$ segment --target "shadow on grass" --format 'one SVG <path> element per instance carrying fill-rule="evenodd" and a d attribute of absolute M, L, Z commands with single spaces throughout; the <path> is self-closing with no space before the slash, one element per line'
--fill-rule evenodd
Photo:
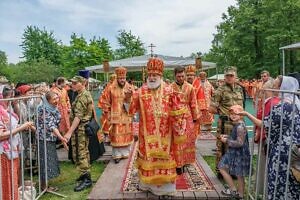
<path fill-rule="evenodd" d="M 75 166 L 70 162 L 60 162 L 60 168 L 61 172 L 60 176 L 56 178 L 49 181 L 49 186 L 54 186 L 59 188 L 58 194 L 59 193 L 68 197 L 63 199 L 81 200 L 86 199 L 87 199 L 88 195 L 91 191 L 92 187 L 81 192 L 74 192 L 73 190 L 75 186 L 75 180 L 79 177 L 79 173 L 76 170 Z M 105 166 L 106 165 L 101 162 L 95 162 L 92 164 L 91 171 L 92 179 L 94 183 L 92 184 L 94 185 L 104 170 Z M 43 200 L 59 200 L 64 198 L 62 198 L 57 196 L 49 193 L 45 193 L 40 199 Z"/>

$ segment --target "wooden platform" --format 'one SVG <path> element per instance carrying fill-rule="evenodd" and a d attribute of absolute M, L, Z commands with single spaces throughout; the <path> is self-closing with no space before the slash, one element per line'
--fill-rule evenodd
<path fill-rule="evenodd" d="M 124 160 L 121 160 L 119 164 L 115 164 L 112 159 L 110 161 L 105 169 L 105 170 L 100 178 L 94 186 L 91 192 L 88 197 L 89 200 L 117 199 L 161 199 L 161 197 L 152 194 L 148 192 L 130 193 L 123 193 L 121 190 L 121 186 L 122 182 L 125 172 L 128 160 L 128 159 Z M 199 163 L 203 168 L 206 174 L 209 178 L 213 185 L 214 185 L 215 189 L 214 191 L 198 192 L 192 192 L 188 191 L 184 192 L 177 192 L 176 196 L 169 197 L 168 199 L 198 199 L 202 200 L 205 199 L 213 200 L 222 199 L 228 199 L 228 197 L 222 195 L 221 192 L 224 188 L 223 186 L 214 174 L 202 157 L 198 151 L 197 158 Z"/>

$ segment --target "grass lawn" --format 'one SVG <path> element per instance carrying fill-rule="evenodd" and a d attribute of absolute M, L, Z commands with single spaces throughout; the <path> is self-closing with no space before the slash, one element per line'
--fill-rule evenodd
<path fill-rule="evenodd" d="M 58 193 L 59 193 L 68 197 L 64 199 L 81 200 L 86 199 L 92 188 L 92 187 L 81 192 L 74 192 L 73 190 L 75 185 L 75 181 L 79 176 L 78 172 L 76 170 L 74 165 L 70 162 L 61 162 L 60 164 L 61 174 L 60 176 L 56 178 L 49 181 L 49 185 L 58 187 L 59 189 Z M 105 166 L 102 162 L 95 162 L 92 164 L 91 171 L 92 179 L 94 183 L 93 182 L 93 186 L 104 170 Z M 62 199 L 62 198 L 52 194 L 48 193 L 46 193 L 39 199 L 44 200 L 58 200 Z"/>
<path fill-rule="evenodd" d="M 203 156 L 203 158 L 207 163 L 214 173 L 216 174 L 216 167 L 215 156 Z"/>

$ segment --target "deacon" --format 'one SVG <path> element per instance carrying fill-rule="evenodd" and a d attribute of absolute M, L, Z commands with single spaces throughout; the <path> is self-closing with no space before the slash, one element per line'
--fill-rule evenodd
<path fill-rule="evenodd" d="M 111 126 L 108 119 L 108 113 L 102 113 L 100 120 L 100 121 L 102 125 L 102 131 L 104 135 L 106 144 L 107 143 L 110 143 L 109 133 L 111 129 Z M 99 109 L 103 109 L 102 106 L 104 105 L 103 100 L 103 94 L 105 94 L 108 89 L 112 83 L 113 83 L 117 76 L 115 75 L 117 74 L 111 74 L 110 76 L 110 80 L 107 84 L 103 91 L 102 92 L 101 96 L 99 97 L 98 106 Z"/>
<path fill-rule="evenodd" d="M 206 72 L 202 71 L 199 74 L 200 83 L 199 86 L 197 98 L 200 111 L 201 112 L 200 123 L 202 126 L 206 126 L 207 130 L 211 130 L 211 127 L 214 119 L 212 114 L 208 111 L 210 104 L 211 98 L 214 92 L 214 89 L 207 79 L 207 75 Z"/>
<path fill-rule="evenodd" d="M 197 134 L 194 129 L 194 125 L 199 117 L 199 113 L 198 109 L 196 96 L 195 91 L 192 85 L 185 81 L 185 68 L 181 67 L 177 67 L 174 71 L 176 81 L 171 84 L 172 89 L 173 93 L 171 101 L 172 108 L 170 113 L 174 144 L 173 145 L 175 154 L 174 154 L 177 166 L 176 170 L 178 175 L 182 174 L 185 165 L 194 163 L 195 159 L 196 151 L 195 143 L 197 136 Z"/>
<path fill-rule="evenodd" d="M 100 101 L 99 102 L 99 106 L 102 110 L 104 115 L 108 120 L 111 127 L 110 133 L 110 143 L 112 147 L 112 156 L 116 164 L 120 162 L 120 160 L 124 158 L 128 158 L 130 151 L 130 147 L 133 141 L 132 122 L 132 116 L 129 115 L 124 106 L 125 92 L 132 90 L 132 86 L 126 81 L 126 77 L 127 69 L 123 67 L 118 67 L 115 71 L 117 78 L 111 84 L 103 93 Z"/>
<path fill-rule="evenodd" d="M 200 95 L 199 96 L 200 86 L 200 81 L 196 76 L 196 72 L 197 68 L 195 66 L 191 65 L 188 65 L 185 70 L 187 77 L 187 82 L 189 82 L 193 87 L 196 95 L 197 103 L 197 108 L 199 112 L 200 112 L 200 108 L 199 110 L 200 105 L 198 104 L 202 103 L 199 101 Z M 194 131 L 196 135 L 196 136 L 200 135 L 201 131 L 201 127 L 200 120 L 197 120 L 194 124 Z M 201 113 L 198 114 L 202 115 L 201 114 Z M 197 139 L 196 142 L 197 144 Z"/>
<path fill-rule="evenodd" d="M 132 91 L 128 91 L 126 94 L 126 102 L 131 102 L 128 113 L 133 114 L 138 111 L 140 115 L 139 130 L 139 137 L 138 154 L 136 162 L 140 181 L 140 185 L 139 186 L 141 190 L 149 191 L 156 195 L 171 195 L 176 192 L 175 182 L 176 178 L 176 163 L 174 155 L 172 132 L 170 124 L 171 99 L 172 91 L 171 87 L 166 85 L 162 79 L 164 64 L 162 60 L 158 58 L 150 58 L 147 64 L 148 76 L 147 81 L 132 97 Z"/>

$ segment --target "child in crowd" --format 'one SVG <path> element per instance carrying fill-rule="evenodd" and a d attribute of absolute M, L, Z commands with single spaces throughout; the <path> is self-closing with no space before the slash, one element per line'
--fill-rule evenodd
<path fill-rule="evenodd" d="M 228 184 L 229 188 L 222 191 L 223 194 L 235 198 L 243 199 L 245 183 L 243 177 L 248 175 L 250 166 L 250 155 L 248 138 L 246 126 L 242 116 L 236 114 L 243 111 L 242 107 L 238 105 L 235 105 L 230 108 L 230 116 L 229 116 L 232 121 L 234 125 L 230 136 L 225 135 L 221 135 L 221 141 L 227 144 L 228 148 L 226 152 L 223 157 L 222 157 L 218 167 L 223 177 L 227 184 Z M 231 175 L 237 176 L 238 187 L 236 188 Z"/>

